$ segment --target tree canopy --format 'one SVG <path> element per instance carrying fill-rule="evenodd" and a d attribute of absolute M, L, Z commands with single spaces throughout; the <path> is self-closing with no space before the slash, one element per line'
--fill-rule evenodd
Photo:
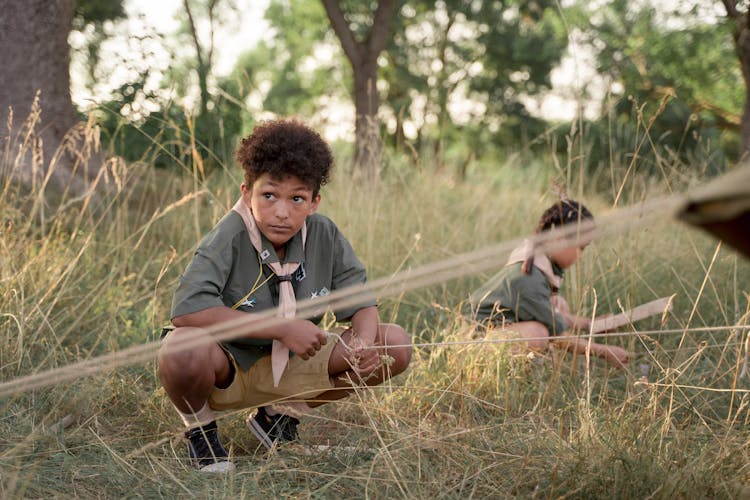
<path fill-rule="evenodd" d="M 177 159 L 185 166 L 198 157 L 206 169 L 229 161 L 238 136 L 248 132 L 256 120 L 273 115 L 300 115 L 327 129 L 335 125 L 353 131 L 355 165 L 384 146 L 391 152 L 418 151 L 440 168 L 450 162 L 463 169 L 472 159 L 531 144 L 557 126 L 529 110 L 529 100 L 542 99 L 552 89 L 551 72 L 562 63 L 571 37 L 596 55 L 596 69 L 609 88 L 601 119 L 588 124 L 588 160 L 592 167 L 611 160 L 610 148 L 653 150 L 654 159 L 700 157 L 719 168 L 741 150 L 747 103 L 747 86 L 736 85 L 743 76 L 741 30 L 746 14 L 738 2 L 727 0 L 712 5 L 686 1 L 673 8 L 615 0 L 574 4 L 563 9 L 559 3 L 545 0 L 489 2 L 458 0 L 421 1 L 270 0 L 265 15 L 270 34 L 239 57 L 230 75 L 215 75 L 215 31 L 234 21 L 244 4 L 236 0 L 183 0 L 176 16 L 181 23 L 178 33 L 164 35 L 180 39 L 180 51 L 173 50 L 170 68 L 142 68 L 135 79 L 114 90 L 110 100 L 101 106 L 102 122 L 115 150 L 133 160 L 154 153 L 165 166 Z M 91 82 L 107 77 L 96 70 L 100 45 L 114 33 L 113 26 L 128 21 L 127 5 L 121 1 L 83 0 L 76 3 L 70 28 L 86 34 L 85 57 Z M 638 121 L 647 124 L 653 144 L 641 144 Z M 162 91 L 148 90 L 145 82 L 160 73 Z M 161 42 L 157 35 L 143 38 L 140 51 Z M 194 145 L 172 152 L 167 145 L 192 141 Z M 557 133 L 571 133 L 564 126 Z M 147 109 L 137 103 L 151 102 Z"/>

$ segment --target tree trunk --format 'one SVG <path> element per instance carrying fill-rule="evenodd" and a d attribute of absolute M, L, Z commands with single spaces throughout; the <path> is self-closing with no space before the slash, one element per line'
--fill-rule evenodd
<path fill-rule="evenodd" d="M 0 0 L 0 69 L 0 138 L 6 149 L 0 173 L 21 179 L 26 182 L 35 182 L 51 171 L 51 179 L 60 185 L 79 193 L 84 189 L 85 172 L 89 166 L 91 155 L 88 147 L 81 149 L 63 140 L 77 121 L 70 94 L 69 55 L 68 37 L 74 13 L 74 0 Z M 11 115 L 13 120 L 10 129 L 6 126 Z M 39 108 L 33 104 L 38 93 Z M 32 134 L 23 134 L 30 126 Z M 24 121 L 28 126 L 25 130 Z"/>
<path fill-rule="evenodd" d="M 380 135 L 379 122 L 377 118 L 377 111 L 379 107 L 379 97 L 376 86 L 377 78 L 377 65 L 373 60 L 362 67 L 354 68 L 355 106 L 355 147 L 354 162 L 360 172 L 365 173 L 366 177 L 377 178 L 379 173 L 382 156 L 382 140 Z"/>
<path fill-rule="evenodd" d="M 187 15 L 190 33 L 194 46 L 196 54 L 197 68 L 196 70 L 198 78 L 200 98 L 200 102 L 199 115 L 204 116 L 208 113 L 208 102 L 210 97 L 208 91 L 208 76 L 211 70 L 211 55 L 213 52 L 213 9 L 216 3 L 215 1 L 210 3 L 208 12 L 211 23 L 211 37 L 209 43 L 209 48 L 206 52 L 207 56 L 204 56 L 204 50 L 199 39 L 196 25 L 189 0 L 183 0 L 183 7 Z"/>
<path fill-rule="evenodd" d="M 449 76 L 447 54 L 447 49 L 451 30 L 456 18 L 454 12 L 448 12 L 448 21 L 441 35 L 438 53 L 438 59 L 440 62 L 440 70 L 437 75 L 437 80 L 436 85 L 437 89 L 438 123 L 437 125 L 438 133 L 434 147 L 434 159 L 436 167 L 436 172 L 442 172 L 445 165 L 444 150 L 444 137 L 448 115 L 447 107 L 449 94 L 449 84 L 448 80 Z"/>
<path fill-rule="evenodd" d="M 745 14 L 745 21 L 737 45 L 745 88 L 745 101 L 741 121 L 741 135 L 740 160 L 746 160 L 750 159 L 750 26 L 748 26 L 750 19 L 750 12 Z"/>
<path fill-rule="evenodd" d="M 396 0 L 379 0 L 373 18 L 372 27 L 363 42 L 356 40 L 336 0 L 321 0 L 334 30 L 351 65 L 354 77 L 355 131 L 355 149 L 354 164 L 359 173 L 374 179 L 378 177 L 381 162 L 382 146 L 378 117 L 379 99 L 377 88 L 377 59 L 385 46 L 396 9 Z"/>
<path fill-rule="evenodd" d="M 735 24 L 733 32 L 734 41 L 743 77 L 745 88 L 745 100 L 740 128 L 741 138 L 739 156 L 741 161 L 750 159 L 750 9 L 744 12 L 737 11 L 737 0 L 722 0 L 726 9 L 728 17 L 733 20 Z"/>

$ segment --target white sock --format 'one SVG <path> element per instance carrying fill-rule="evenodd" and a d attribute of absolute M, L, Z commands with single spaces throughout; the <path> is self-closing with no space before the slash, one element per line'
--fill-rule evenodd
<path fill-rule="evenodd" d="M 289 415 L 295 417 L 303 416 L 310 413 L 313 409 L 305 402 L 290 402 L 276 403 L 265 407 L 267 414 L 271 416 L 279 414 Z"/>
<path fill-rule="evenodd" d="M 207 424 L 216 419 L 213 411 L 206 402 L 200 410 L 194 413 L 184 413 L 176 409 L 179 415 L 182 419 L 186 427 L 190 429 Z"/>

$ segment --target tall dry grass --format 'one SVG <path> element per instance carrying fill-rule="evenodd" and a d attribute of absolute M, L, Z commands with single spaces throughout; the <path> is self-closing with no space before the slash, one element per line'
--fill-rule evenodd
<path fill-rule="evenodd" d="M 565 295 L 585 313 L 610 312 L 665 295 L 677 294 L 671 315 L 638 323 L 638 330 L 652 333 L 606 339 L 638 354 L 627 371 L 556 351 L 542 357 L 512 357 L 504 344 L 464 346 L 435 345 L 416 349 L 411 370 L 385 386 L 363 391 L 304 420 L 301 438 L 310 443 L 343 445 L 309 457 L 289 451 L 266 455 L 250 436 L 237 412 L 221 416 L 222 435 L 235 457 L 238 471 L 226 477 L 207 477 L 189 469 L 179 424 L 159 386 L 153 362 L 125 367 L 0 400 L 0 497 L 172 497 L 179 495 L 206 497 L 563 497 L 740 497 L 748 495 L 748 381 L 739 378 L 747 329 L 728 326 L 748 323 L 749 264 L 709 237 L 672 222 L 596 242 L 566 277 Z M 168 174 L 145 165 L 111 162 L 107 166 L 107 189 L 82 197 L 53 195 L 46 186 L 23 187 L 4 179 L 0 187 L 3 224 L 0 236 L 0 381 L 7 381 L 152 340 L 168 318 L 172 291 L 198 240 L 238 197 L 239 172 L 230 167 L 204 180 L 185 165 L 183 175 Z M 540 212 L 557 196 L 551 183 L 567 184 L 570 195 L 584 200 L 596 214 L 607 214 L 615 201 L 590 190 L 573 160 L 556 165 L 550 159 L 509 157 L 500 165 L 474 168 L 464 183 L 445 173 L 418 172 L 394 161 L 376 186 L 349 183 L 343 170 L 324 191 L 320 210 L 337 222 L 375 279 L 530 233 Z M 469 292 L 492 274 L 472 275 L 381 301 L 381 318 L 403 324 L 418 342 L 438 344 L 466 338 L 467 326 L 457 309 Z M 621 203 L 644 200 L 701 180 L 680 178 L 667 183 L 640 177 L 627 165 L 611 171 Z M 5 154 L 3 169 L 12 169 L 15 155 Z M 718 326 L 724 329 L 701 332 L 695 328 Z M 689 166 L 675 165 L 671 171 L 687 172 Z"/>

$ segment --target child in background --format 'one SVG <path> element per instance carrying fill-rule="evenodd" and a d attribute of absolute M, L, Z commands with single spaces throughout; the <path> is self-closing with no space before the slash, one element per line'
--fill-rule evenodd
<path fill-rule="evenodd" d="M 475 320 L 480 328 L 486 331 L 497 329 L 515 333 L 517 337 L 528 339 L 525 343 L 527 348 L 536 351 L 546 351 L 550 340 L 572 352 L 585 353 L 590 341 L 584 338 L 555 338 L 561 336 L 571 336 L 571 330 L 587 330 L 590 326 L 590 319 L 571 314 L 566 301 L 558 293 L 565 270 L 577 262 L 588 243 L 585 234 L 571 236 L 569 245 L 546 254 L 535 253 L 532 243 L 528 240 L 520 247 L 513 251 L 505 267 L 483 286 L 471 295 L 468 305 L 471 309 L 464 313 Z M 560 200 L 544 212 L 536 228 L 536 234 L 570 224 L 577 224 L 587 220 L 593 221 L 593 215 L 585 206 L 573 200 Z M 623 367 L 629 362 L 629 353 L 620 347 L 591 342 L 591 353 L 606 360 L 614 366 Z"/>
<path fill-rule="evenodd" d="M 376 385 L 406 369 L 411 356 L 410 339 L 399 325 L 380 323 L 375 299 L 367 296 L 357 304 L 333 311 L 338 321 L 349 321 L 352 326 L 339 337 L 329 335 L 317 326 L 324 312 L 308 320 L 294 317 L 296 300 L 321 298 L 336 290 L 366 283 L 365 270 L 346 239 L 330 219 L 315 213 L 321 199 L 319 190 L 327 181 L 333 159 L 328 146 L 317 133 L 294 119 L 260 123 L 241 144 L 236 156 L 245 173 L 239 200 L 200 243 L 175 292 L 172 309 L 173 330 L 165 335 L 158 359 L 158 373 L 164 389 L 185 424 L 189 456 L 194 467 L 207 472 L 227 472 L 234 468 L 219 438 L 214 411 L 257 407 L 257 412 L 247 418 L 248 428 L 267 447 L 297 440 L 298 419 L 290 413 L 305 414 L 305 410 L 348 395 L 354 384 Z M 240 318 L 252 319 L 259 311 L 277 308 L 283 322 L 222 343 L 211 342 L 179 352 L 172 350 L 203 329 Z M 287 404 L 274 404 L 287 398 Z"/>

